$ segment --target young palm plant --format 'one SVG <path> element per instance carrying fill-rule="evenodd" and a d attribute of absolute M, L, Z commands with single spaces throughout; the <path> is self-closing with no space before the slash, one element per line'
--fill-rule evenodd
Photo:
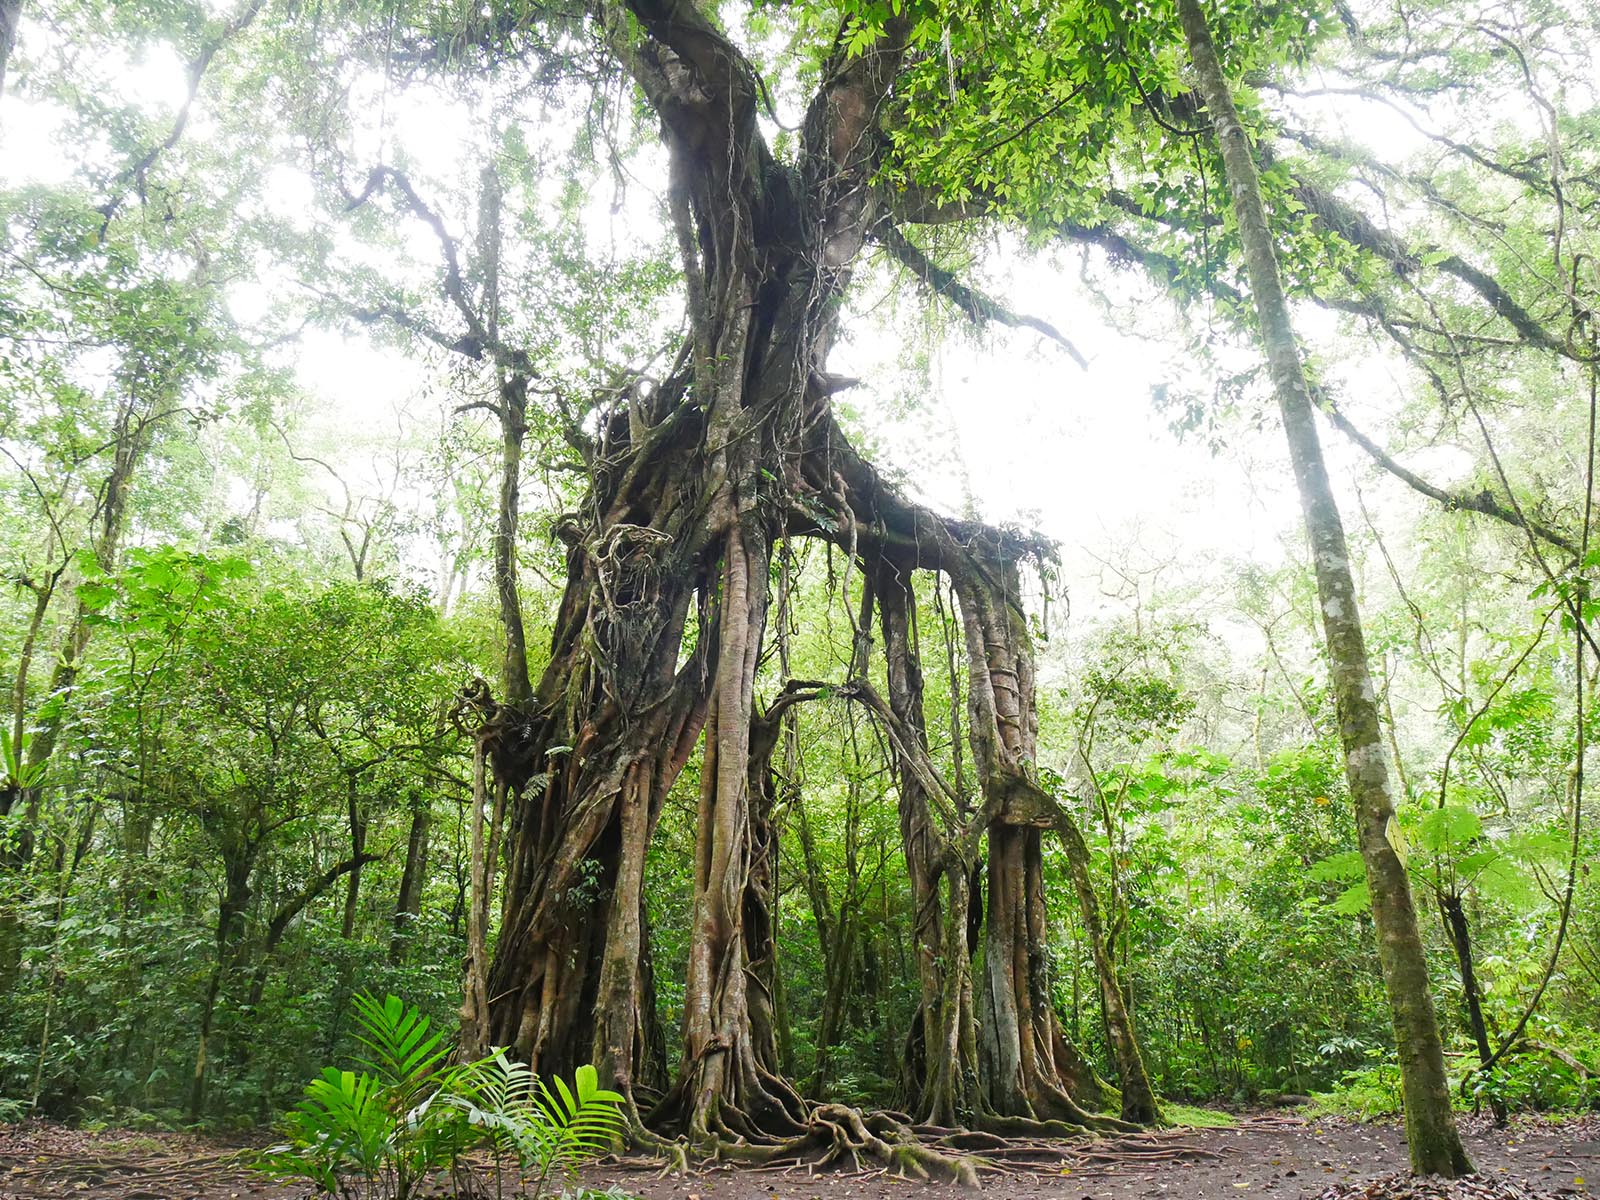
<path fill-rule="evenodd" d="M 367 1052 L 355 1071 L 329 1067 L 308 1085 L 303 1100 L 284 1118 L 288 1141 L 265 1152 L 259 1166 L 273 1176 L 308 1180 L 323 1193 L 351 1200 L 412 1200 L 429 1176 L 447 1172 L 458 1196 L 484 1195 L 468 1157 L 479 1151 L 488 1155 L 496 1196 L 505 1196 L 505 1164 L 514 1163 L 518 1171 L 512 1194 L 538 1200 L 553 1177 L 570 1177 L 579 1167 L 616 1145 L 622 1129 L 619 1094 L 600 1088 L 594 1067 L 578 1067 L 572 1087 L 558 1078 L 549 1086 L 499 1049 L 480 1061 L 447 1066 L 448 1044 L 425 1016 L 393 996 L 355 1000 L 358 1040 Z"/>

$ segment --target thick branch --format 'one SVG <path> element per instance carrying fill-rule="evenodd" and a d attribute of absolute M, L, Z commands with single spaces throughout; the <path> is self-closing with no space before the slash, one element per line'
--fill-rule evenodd
<path fill-rule="evenodd" d="M 960 282 L 953 272 L 939 266 L 892 224 L 885 221 L 873 235 L 895 259 L 910 270 L 936 293 L 949 301 L 976 324 L 998 323 L 1013 328 L 1031 328 L 1045 335 L 1062 347 L 1081 368 L 1088 369 L 1088 361 L 1070 340 L 1051 324 L 1039 318 L 1015 313 L 982 293 Z"/>
<path fill-rule="evenodd" d="M 1475 493 L 1451 491 L 1431 484 L 1398 462 L 1369 437 L 1358 429 L 1326 398 L 1322 398 L 1320 407 L 1333 425 L 1358 445 L 1380 466 L 1419 492 L 1443 504 L 1447 509 L 1475 512 L 1532 534 L 1576 557 L 1582 554 L 1576 543 L 1559 531 L 1537 520 L 1507 508 L 1488 489 Z"/>
<path fill-rule="evenodd" d="M 99 210 L 107 227 L 126 200 L 126 187 L 132 185 L 143 198 L 148 173 L 162 155 L 177 145 L 185 131 L 204 76 L 218 52 L 231 40 L 251 25 L 263 7 L 265 0 L 252 0 L 244 12 L 224 25 L 218 36 L 203 44 L 199 53 L 186 69 L 188 84 L 186 97 L 165 137 L 119 173 L 114 182 L 112 195 Z M 16 16 L 0 11 L 0 46 L 7 42 L 7 29 L 14 36 Z M 0 82 L 3 82 L 4 61 L 0 57 Z"/>

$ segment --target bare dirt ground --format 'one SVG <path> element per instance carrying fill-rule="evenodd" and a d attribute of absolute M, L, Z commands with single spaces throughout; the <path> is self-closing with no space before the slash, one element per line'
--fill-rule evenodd
<path fill-rule="evenodd" d="M 1398 1124 L 1305 1120 L 1275 1115 L 1250 1116 L 1234 1129 L 1171 1130 L 1156 1134 L 1063 1143 L 1060 1165 L 1025 1174 L 984 1176 L 985 1192 L 1018 1200 L 1121 1200 L 1126 1197 L 1171 1197 L 1175 1200 L 1223 1200 L 1227 1198 L 1290 1200 L 1315 1197 L 1332 1185 L 1362 1182 L 1405 1170 L 1408 1161 Z M 1504 1131 L 1485 1121 L 1466 1121 L 1468 1147 L 1481 1176 L 1516 1179 L 1533 1195 L 1600 1195 L 1600 1117 L 1563 1122 L 1520 1120 Z M 803 1167 L 787 1171 L 713 1170 L 685 1180 L 614 1171 L 595 1173 L 597 1182 L 617 1183 L 644 1200 L 923 1200 L 943 1200 L 972 1194 L 947 1187 L 912 1183 L 883 1173 L 807 1175 Z"/>
<path fill-rule="evenodd" d="M 1310 1200 L 1322 1196 L 1371 1200 L 1423 1200 L 1404 1179 L 1386 1179 L 1407 1166 L 1399 1126 L 1261 1115 L 1246 1118 L 1234 1129 L 1174 1130 L 1140 1136 L 1059 1143 L 1059 1158 L 1048 1166 L 984 1175 L 985 1193 L 1010 1200 L 1121 1200 L 1138 1196 L 1184 1200 Z M 235 1157 L 244 1144 L 189 1135 L 77 1130 L 40 1123 L 0 1126 L 0 1200 L 304 1200 L 310 1190 L 267 1181 L 240 1165 Z M 1466 1124 L 1467 1145 L 1481 1173 L 1477 1181 L 1449 1194 L 1462 1200 L 1600 1195 L 1600 1115 L 1565 1121 L 1520 1120 L 1504 1131 L 1470 1118 Z M 616 1184 L 641 1200 L 945 1200 L 972 1193 L 898 1179 L 881 1172 L 819 1172 L 714 1168 L 679 1178 L 629 1162 L 596 1167 L 584 1180 L 592 1187 Z"/>

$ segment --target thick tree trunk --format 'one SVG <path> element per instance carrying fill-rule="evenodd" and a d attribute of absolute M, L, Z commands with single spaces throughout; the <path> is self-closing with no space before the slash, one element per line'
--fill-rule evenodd
<path fill-rule="evenodd" d="M 641 962 L 643 855 L 663 800 L 695 746 L 707 711 L 707 674 L 718 638 L 713 609 L 702 601 L 694 651 L 678 666 L 686 622 L 703 577 L 699 562 L 693 449 L 703 429 L 685 405 L 681 378 L 651 396 L 643 442 L 633 443 L 626 420 L 610 421 L 598 453 L 610 466 L 598 467 L 586 523 L 574 517 L 561 530 L 569 545 L 567 589 L 556 621 L 551 659 L 527 708 L 478 701 L 478 718 L 497 785 L 509 788 L 504 920 L 488 982 L 490 1043 L 516 1047 L 540 1072 L 568 1074 L 592 1052 L 624 1094 L 642 1063 L 641 987 L 648 981 Z"/>
<path fill-rule="evenodd" d="M 925 1095 L 926 1111 L 953 1118 L 982 1108 L 970 967 L 970 890 L 984 832 L 999 838 L 1004 863 L 996 874 L 1013 962 L 995 977 L 1011 1014 L 1003 1050 L 1017 1066 L 1003 1116 L 1037 1131 L 1039 1114 L 1100 1125 L 1071 1098 L 1078 1070 L 1048 999 L 1039 830 L 1050 820 L 1033 777 L 1032 659 L 1017 594 L 1016 561 L 1039 547 L 979 525 L 945 520 L 896 496 L 855 453 L 833 420 L 826 367 L 841 289 L 882 210 L 870 184 L 879 151 L 878 117 L 903 54 L 908 17 L 896 15 L 866 52 L 851 53 L 842 38 L 803 123 L 796 166 L 777 162 L 759 134 L 760 86 L 749 64 L 690 0 L 630 0 L 637 42 L 623 56 L 661 120 L 673 176 L 668 198 L 682 254 L 691 331 L 682 370 L 654 392 L 636 386 L 600 418 L 588 497 L 560 529 L 569 547 L 567 587 L 552 639 L 550 664 L 528 703 L 494 704 L 483 688 L 466 698 L 495 780 L 511 797 L 506 914 L 487 988 L 491 1041 L 516 1046 L 540 1073 L 565 1072 L 590 1048 L 607 1080 L 629 1095 L 646 1067 L 648 970 L 640 903 L 646 847 L 664 799 L 704 729 L 679 1079 L 644 1121 L 710 1152 L 765 1159 L 812 1146 L 971 1179 L 971 1167 L 925 1151 L 903 1124 L 830 1105 L 808 1106 L 782 1076 L 775 1034 L 774 851 L 770 710 L 758 718 L 754 692 L 766 626 L 773 545 L 786 536 L 826 537 L 870 573 L 892 559 L 905 589 L 914 568 L 952 574 L 960 597 L 970 677 L 968 733 L 983 785 L 981 811 L 957 811 L 928 762 L 913 651 L 899 654 L 895 706 L 876 704 L 895 737 L 901 775 L 941 808 L 935 824 L 914 796 L 908 807 L 909 844 L 940 834 L 918 851 L 919 955 L 935 960 L 924 986 L 924 1037 L 953 1048 L 947 1077 Z M 679 662 L 692 606 L 697 616 L 692 652 Z M 908 601 L 894 625 L 905 642 Z M 632 1105 L 635 1137 L 650 1138 Z"/>
<path fill-rule="evenodd" d="M 1021 611 L 1018 573 L 1014 561 L 1002 560 L 956 570 L 953 576 L 960 606 L 969 663 L 969 736 L 987 808 L 996 815 L 989 833 L 989 914 L 986 1001 L 995 1028 L 990 1036 L 996 1059 L 990 1091 L 999 1114 L 1094 1125 L 1100 1123 L 1083 1105 L 1099 1101 L 1101 1090 L 1086 1061 L 1069 1047 L 1052 1002 L 1044 958 L 1046 928 L 1040 828 L 1055 824 L 1056 806 L 1033 778 L 1037 731 L 1031 646 Z M 1138 1122 L 1156 1119 L 1155 1102 L 1129 1025 L 1124 1031 L 1130 1054 L 1118 1056 L 1119 1065 L 1127 1071 L 1124 1105 Z"/>
<path fill-rule="evenodd" d="M 1310 396 L 1282 285 L 1252 150 L 1241 123 L 1198 0 L 1179 0 L 1179 8 L 1201 94 L 1212 119 L 1229 184 L 1262 340 L 1283 419 L 1313 557 L 1349 787 L 1356 806 L 1359 846 L 1365 864 L 1380 957 L 1391 1006 L 1402 1075 L 1408 1144 L 1414 1172 L 1456 1177 L 1471 1171 L 1455 1125 L 1423 947 L 1407 874 L 1391 838 L 1394 804 L 1375 695 L 1344 532 L 1323 459 Z"/>
<path fill-rule="evenodd" d="M 758 845 L 750 794 L 750 759 L 755 677 L 765 622 L 770 548 L 763 532 L 738 519 L 727 531 L 721 577 L 721 636 L 710 718 L 707 723 L 695 857 L 695 902 L 687 972 L 682 1062 L 671 1113 L 693 1140 L 745 1139 L 753 1141 L 804 1134 L 808 1120 L 805 1104 L 779 1073 L 774 1032 L 757 1023 L 771 1008 L 752 1004 L 748 913 L 761 907 L 762 898 L 748 886 Z M 756 926 L 765 924 L 766 914 L 757 912 Z"/>
<path fill-rule="evenodd" d="M 659 1093 L 665 1082 L 664 1046 L 652 1043 L 655 1001 L 645 937 L 644 860 L 665 791 L 658 788 L 642 763 L 631 770 L 618 798 L 618 865 L 610 903 L 610 922 L 599 979 L 593 1060 L 598 1070 L 627 1098 L 631 1122 L 637 1130 L 642 1124 L 635 1098 L 637 1080 Z"/>

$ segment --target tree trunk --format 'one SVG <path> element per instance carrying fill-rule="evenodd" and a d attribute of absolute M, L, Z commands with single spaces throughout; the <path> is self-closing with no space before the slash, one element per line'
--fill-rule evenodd
<path fill-rule="evenodd" d="M 238 848 L 223 852 L 224 887 L 220 897 L 215 939 L 216 955 L 202 1000 L 197 1022 L 197 1044 L 188 1100 L 188 1115 L 191 1122 L 199 1121 L 203 1112 L 217 1003 L 224 983 L 232 967 L 244 929 L 244 919 L 251 897 L 250 878 L 254 869 L 257 846 L 247 842 Z"/>
<path fill-rule="evenodd" d="M 748 779 L 750 801 L 752 857 L 743 912 L 746 952 L 753 989 L 750 995 L 753 1029 L 760 1040 L 759 1055 L 779 1075 L 785 1075 L 788 1056 L 784 1045 L 788 1034 L 783 1006 L 783 985 L 777 932 L 780 848 L 777 812 L 781 790 L 772 766 L 775 751 L 788 730 L 792 705 L 818 693 L 788 686 L 764 711 L 753 719 L 750 740 Z"/>
<path fill-rule="evenodd" d="M 404 960 L 406 947 L 416 934 L 416 926 L 420 917 L 422 891 L 427 871 L 428 841 L 431 822 L 431 809 L 426 798 L 420 794 L 413 796 L 410 828 L 404 865 L 396 899 L 389 953 L 390 963 L 397 964 Z"/>
<path fill-rule="evenodd" d="M 514 374 L 501 384 L 499 410 L 502 429 L 502 473 L 493 550 L 493 572 L 505 640 L 502 683 L 506 703 L 514 707 L 526 706 L 532 695 L 526 652 L 526 638 L 520 598 L 516 550 L 520 517 L 520 471 L 523 443 L 526 433 L 526 378 Z"/>
<path fill-rule="evenodd" d="M 855 452 L 833 418 L 827 366 L 842 288 L 883 207 L 870 185 L 880 147 L 878 117 L 903 56 L 909 16 L 892 16 L 873 45 L 853 53 L 842 37 L 804 120 L 793 165 L 776 159 L 759 134 L 760 86 L 751 66 L 690 0 L 630 0 L 637 42 L 622 54 L 661 121 L 672 173 L 668 199 L 684 265 L 690 335 L 680 366 L 654 389 L 637 381 L 596 418 L 589 495 L 558 529 L 568 547 L 567 582 L 545 673 L 528 701 L 497 703 L 478 685 L 462 698 L 495 780 L 511 802 L 505 916 L 487 988 L 491 1041 L 517 1047 L 539 1073 L 566 1072 L 590 1049 L 607 1080 L 628 1096 L 646 1066 L 641 1005 L 648 983 L 640 904 L 646 847 L 663 801 L 704 731 L 679 1079 L 643 1121 L 712 1153 L 764 1159 L 814 1144 L 971 1179 L 971 1168 L 917 1147 L 909 1129 L 832 1105 L 808 1106 L 782 1076 L 774 1033 L 771 731 L 756 704 L 774 546 L 787 536 L 827 538 L 871 575 L 890 560 L 906 583 L 916 568 L 951 574 L 961 604 L 969 675 L 967 732 L 982 785 L 981 811 L 957 811 L 928 762 L 911 651 L 900 659 L 901 715 L 880 701 L 874 710 L 893 732 L 902 773 L 940 807 L 939 853 L 920 864 L 920 953 L 951 956 L 923 996 L 938 1017 L 925 1025 L 955 1049 L 950 1084 L 936 1087 L 926 1106 L 951 1116 L 979 1105 L 968 899 L 983 836 L 999 838 L 1002 864 L 990 871 L 1014 954 L 996 978 L 1011 1020 L 1001 1050 L 1017 1068 L 998 1116 L 1038 1129 L 1037 1116 L 1100 1125 L 1070 1095 L 1083 1081 L 1048 999 L 1040 836 L 1051 815 L 1035 779 L 1032 655 L 1017 593 L 1017 561 L 1047 548 L 975 523 L 946 520 L 897 496 Z M 870 688 L 852 680 L 844 691 L 866 701 Z M 630 1101 L 635 1137 L 650 1137 Z M 926 908 L 943 880 L 945 904 Z"/>
<path fill-rule="evenodd" d="M 693 750 L 706 715 L 706 674 L 717 637 L 713 613 L 702 601 L 695 649 L 679 668 L 678 653 L 700 575 L 689 539 L 693 482 L 683 460 L 699 430 L 682 418 L 654 424 L 644 447 L 632 447 L 625 422 L 611 422 L 602 448 L 617 468 L 597 470 L 596 493 L 584 511 L 600 514 L 590 526 L 563 526 L 569 545 L 567 589 L 556 621 L 550 664 L 526 710 L 479 701 L 480 722 L 497 785 L 509 789 L 505 914 L 489 981 L 491 1042 L 515 1047 L 541 1072 L 569 1073 L 594 1046 L 616 1073 L 625 1048 L 638 1046 L 638 951 L 645 842 L 666 795 Z M 663 412 L 683 395 L 681 379 L 658 395 Z"/>
<path fill-rule="evenodd" d="M 780 1075 L 771 1031 L 757 1026 L 758 1009 L 751 1004 L 746 914 L 759 900 L 748 888 L 755 850 L 749 775 L 755 676 L 765 621 L 769 547 L 763 531 L 737 519 L 727 531 L 721 575 L 721 638 L 705 742 L 695 856 L 695 905 L 690 939 L 681 1066 L 675 1093 L 668 1102 L 693 1141 L 791 1136 L 806 1132 L 807 1112 L 797 1093 Z"/>
<path fill-rule="evenodd" d="M 975 947 L 968 943 L 971 867 L 955 858 L 943 863 L 945 843 L 938 833 L 927 793 L 916 773 L 897 760 L 897 788 L 903 852 L 911 885 L 919 1002 L 916 1018 L 921 1028 L 914 1041 L 923 1051 L 908 1083 L 910 1108 L 926 1123 L 946 1127 L 973 1123 L 978 1113 L 976 1037 L 971 999 L 971 957 Z M 912 614 L 916 602 L 909 568 L 896 570 L 885 563 L 876 582 L 890 710 L 924 757 L 927 753 L 922 674 L 912 644 Z M 958 810 L 965 807 L 959 781 L 953 789 Z"/>
<path fill-rule="evenodd" d="M 1440 910 L 1455 953 L 1462 983 L 1464 1001 L 1474 1042 L 1485 1079 L 1493 1085 L 1487 1074 L 1494 1061 L 1482 1005 L 1482 997 L 1476 974 L 1470 929 L 1460 895 L 1453 891 L 1439 895 Z M 1505 1100 L 1497 1092 L 1490 1092 L 1489 1102 L 1497 1124 L 1505 1126 L 1509 1115 Z"/>
<path fill-rule="evenodd" d="M 296 917 L 341 877 L 355 875 L 365 863 L 375 861 L 380 857 L 357 849 L 349 859 L 344 860 L 325 871 L 288 899 L 274 914 L 268 924 L 265 937 L 261 943 L 257 965 L 252 974 L 246 1004 L 247 1011 L 257 1012 L 263 998 L 269 969 L 278 947 Z M 340 989 L 341 994 L 349 989 L 346 983 Z"/>
<path fill-rule="evenodd" d="M 1198 0 L 1179 0 L 1179 9 L 1199 87 L 1214 126 L 1232 196 L 1252 296 L 1290 450 L 1315 569 L 1349 787 L 1356 806 L 1359 846 L 1365 865 L 1380 956 L 1392 1011 L 1403 1082 L 1407 1135 L 1414 1172 L 1456 1177 L 1472 1171 L 1455 1125 L 1423 947 L 1407 875 L 1391 837 L 1394 806 L 1377 707 L 1344 532 L 1323 459 L 1310 396 L 1281 281 L 1252 150 L 1241 123 Z"/>
<path fill-rule="evenodd" d="M 367 830 L 367 819 L 360 809 L 356 774 L 352 773 L 347 776 L 347 813 L 351 842 L 351 867 L 348 874 L 341 933 L 346 942 L 353 938 L 358 913 L 362 862 L 366 861 L 365 850 Z"/>
<path fill-rule="evenodd" d="M 481 734 L 474 748 L 472 790 L 469 814 L 469 854 L 467 900 L 467 952 L 464 966 L 463 995 L 460 1009 L 457 1053 L 460 1061 L 469 1062 L 482 1058 L 487 1053 L 489 1031 L 487 931 L 486 927 L 488 875 L 485 839 L 485 807 L 488 802 L 488 749 Z M 497 792 L 507 786 L 502 782 L 496 782 Z"/>
<path fill-rule="evenodd" d="M 1159 1108 L 1139 1048 L 1112 944 L 1102 924 L 1090 869 L 1090 852 L 1079 828 L 1068 811 L 1058 807 L 1056 824 L 1068 857 L 1069 868 L 1099 984 L 1107 1035 L 1112 1049 L 1121 1086 L 1122 1120 L 1147 1125 L 1159 1120 Z"/>

